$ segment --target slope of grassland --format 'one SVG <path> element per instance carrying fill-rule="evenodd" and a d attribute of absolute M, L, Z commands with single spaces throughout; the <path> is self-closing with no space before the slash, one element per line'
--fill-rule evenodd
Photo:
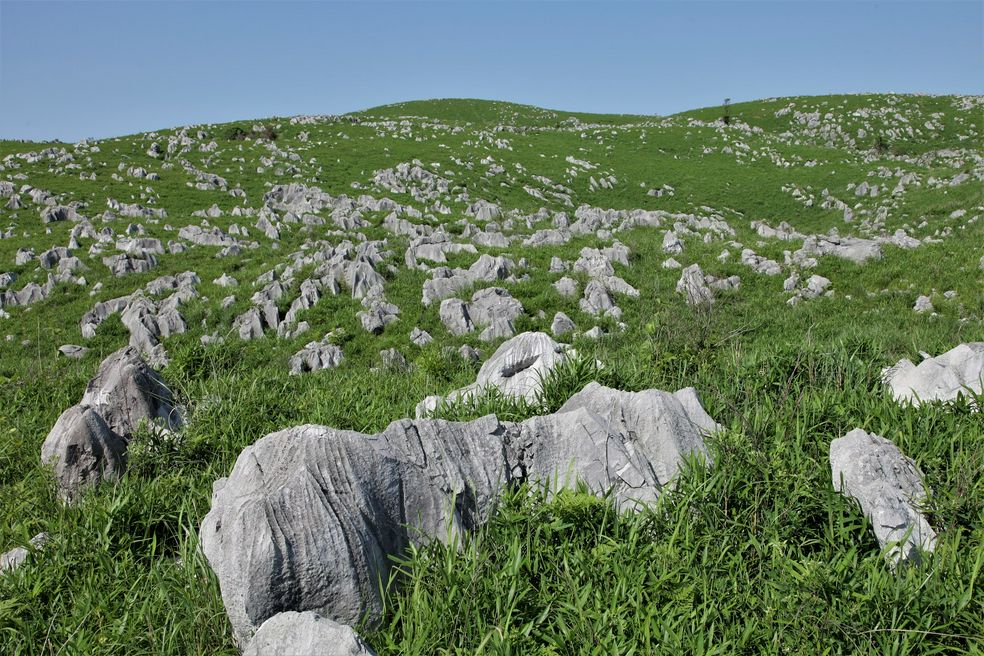
<path fill-rule="evenodd" d="M 510 421 L 554 410 L 591 379 L 625 390 L 696 388 L 708 413 L 727 429 L 709 439 L 714 465 L 688 467 L 652 509 L 622 517 L 586 492 L 549 500 L 517 490 L 488 526 L 457 550 L 435 545 L 406 555 L 388 598 L 384 623 L 361 632 L 379 654 L 486 654 L 980 653 L 984 606 L 979 575 L 984 559 L 984 427 L 969 403 L 899 407 L 880 383 L 881 368 L 984 338 L 984 206 L 981 97 L 862 95 L 774 99 L 733 105 L 726 126 L 717 107 L 667 117 L 588 115 L 473 99 L 406 102 L 342 116 L 278 118 L 182 128 L 76 144 L 0 142 L 0 274 L 13 274 L 0 293 L 42 290 L 0 307 L 0 551 L 19 546 L 43 530 L 50 540 L 27 564 L 0 577 L 0 652 L 24 654 L 232 654 L 236 651 L 215 578 L 199 550 L 198 527 L 210 504 L 213 481 L 228 475 L 240 451 L 267 433 L 306 422 L 373 433 L 412 413 L 419 400 L 470 384 L 480 364 L 458 357 L 465 343 L 489 356 L 500 341 L 450 333 L 421 291 L 436 266 L 467 268 L 483 254 L 508 258 L 513 276 L 496 282 L 523 305 L 514 331 L 549 330 L 556 312 L 569 314 L 579 330 L 566 336 L 585 360 L 551 379 L 540 402 L 525 405 L 494 397 L 445 411 L 462 421 L 492 412 Z M 59 413 L 78 401 L 102 359 L 128 343 L 130 332 L 114 313 L 83 339 L 82 320 L 98 303 L 132 294 L 158 278 L 188 271 L 201 280 L 180 307 L 185 331 L 162 338 L 159 365 L 190 421 L 174 441 L 145 436 L 131 444 L 128 472 L 119 483 L 93 488 L 76 507 L 62 506 L 38 452 Z M 891 570 L 857 506 L 833 492 L 827 456 L 830 441 L 857 426 L 886 437 L 917 462 L 932 493 L 925 509 L 940 537 L 936 553 L 921 566 Z M 307 256 L 328 251 L 347 264 L 367 249 L 397 318 L 374 335 L 357 318 L 364 305 L 345 283 L 298 314 L 309 331 L 241 340 L 235 321 L 256 305 L 251 297 L 279 277 L 284 293 L 274 302 L 282 318 L 319 265 Z M 589 275 L 572 267 L 583 248 L 605 248 L 618 241 L 629 249 L 627 261 L 612 266 L 639 295 L 613 294 L 622 316 L 593 316 L 552 284 L 565 275 L 584 285 Z M 795 256 L 807 237 L 831 232 L 876 242 L 882 256 L 862 263 L 820 255 L 812 269 Z M 681 270 L 663 266 L 671 258 L 719 278 L 740 276 L 738 289 L 717 292 L 714 305 L 691 307 L 676 289 Z M 339 367 L 291 377 L 288 358 L 325 334 L 345 355 Z M 467 248 L 443 253 L 444 262 L 407 257 L 419 244 L 397 221 Z M 793 275 L 828 278 L 828 294 L 788 303 L 804 282 L 783 285 Z M 188 239 L 190 225 L 219 230 L 224 245 L 211 247 Z M 119 254 L 149 270 L 116 276 L 102 260 Z M 744 248 L 777 264 L 779 275 L 761 274 L 741 258 Z M 394 372 L 380 367 L 380 350 L 403 352 L 411 368 Z M 89 352 L 77 361 L 58 354 L 61 344 L 83 344 Z M 50 207 L 72 208 L 72 219 L 42 223 Z M 41 266 L 42 253 L 67 246 L 58 264 Z M 409 341 L 415 327 L 434 337 L 425 347 Z M 668 231 L 680 238 L 682 252 L 664 251 Z M 921 295 L 931 298 L 933 312 L 912 310 Z M 760 228 L 785 222 L 786 240 Z M 224 273 L 239 281 L 234 288 L 215 283 Z M 597 325 L 607 333 L 595 341 L 583 335 Z M 556 242 L 533 238 L 552 229 Z"/>

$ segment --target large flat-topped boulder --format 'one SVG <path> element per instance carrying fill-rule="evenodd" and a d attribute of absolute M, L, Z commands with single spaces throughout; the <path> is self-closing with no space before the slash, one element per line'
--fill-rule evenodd
<path fill-rule="evenodd" d="M 901 403 L 916 405 L 924 402 L 941 401 L 952 401 L 962 394 L 967 396 L 971 393 L 980 394 L 984 391 L 984 342 L 975 342 L 960 345 L 936 357 L 928 357 L 917 366 L 907 359 L 901 360 L 895 365 L 883 371 L 883 379 L 890 389 L 893 398 Z"/>
<path fill-rule="evenodd" d="M 242 656 L 375 656 L 375 652 L 367 646 L 351 627 L 340 624 L 310 611 L 302 612 L 287 611 L 276 615 L 264 622 L 244 652 Z"/>

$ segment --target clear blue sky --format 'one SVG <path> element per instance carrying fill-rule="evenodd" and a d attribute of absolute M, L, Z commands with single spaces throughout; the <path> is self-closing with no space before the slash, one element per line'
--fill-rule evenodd
<path fill-rule="evenodd" d="M 472 97 L 509 100 L 559 109 L 599 112 L 664 114 L 720 103 L 725 96 L 737 101 L 776 96 L 844 92 L 984 93 L 984 2 L 965 2 L 740 2 L 393 2 L 57 2 L 0 0 L 0 138 L 63 139 L 112 136 L 185 124 L 311 113 L 340 113 L 398 101 L 438 97 Z"/>

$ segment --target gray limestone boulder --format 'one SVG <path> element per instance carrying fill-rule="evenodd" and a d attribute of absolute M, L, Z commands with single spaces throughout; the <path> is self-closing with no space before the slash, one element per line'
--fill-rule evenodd
<path fill-rule="evenodd" d="M 386 325 L 397 320 L 401 310 L 394 304 L 388 302 L 383 298 L 375 296 L 370 297 L 368 296 L 362 299 L 362 305 L 367 309 L 359 312 L 356 316 L 365 330 L 373 334 L 378 334 L 382 333 Z"/>
<path fill-rule="evenodd" d="M 685 295 L 687 304 L 693 306 L 709 305 L 714 303 L 714 294 L 708 284 L 699 264 L 693 264 L 683 269 L 680 279 L 677 281 L 676 290 L 677 292 Z"/>
<path fill-rule="evenodd" d="M 557 292 L 563 296 L 570 298 L 575 297 L 578 293 L 578 282 L 571 278 L 565 276 L 554 283 L 553 285 Z"/>
<path fill-rule="evenodd" d="M 387 371 L 394 372 L 405 372 L 410 370 L 410 366 L 405 356 L 398 350 L 394 348 L 380 350 L 380 357 L 382 364 L 382 368 Z"/>
<path fill-rule="evenodd" d="M 238 286 L 238 281 L 234 278 L 224 273 L 218 278 L 213 280 L 213 284 L 221 287 L 225 287 Z"/>
<path fill-rule="evenodd" d="M 683 244 L 677 236 L 675 232 L 671 231 L 664 232 L 664 238 L 662 244 L 662 252 L 672 255 L 677 255 L 683 252 L 684 247 Z"/>
<path fill-rule="evenodd" d="M 684 462 L 684 456 L 698 454 L 707 462 L 711 462 L 711 456 L 703 442 L 703 436 L 719 431 L 721 427 L 703 409 L 693 388 L 685 388 L 673 393 L 654 390 L 627 392 L 611 389 L 593 381 L 572 397 L 558 410 L 558 414 L 582 408 L 605 419 L 618 433 L 635 433 L 638 446 L 649 455 L 657 486 L 665 486 Z"/>
<path fill-rule="evenodd" d="M 129 441 L 134 431 L 145 421 L 170 430 L 176 430 L 181 427 L 183 420 L 175 404 L 172 394 L 159 374 L 146 363 L 134 347 L 127 347 L 112 354 L 102 362 L 95 377 L 89 382 L 80 404 L 91 408 L 103 418 L 112 431 Z"/>
<path fill-rule="evenodd" d="M 375 652 L 366 644 L 350 626 L 340 624 L 311 611 L 298 612 L 286 611 L 275 615 L 262 624 L 245 650 L 242 656 L 375 656 Z"/>
<path fill-rule="evenodd" d="M 924 295 L 920 295 L 916 300 L 912 309 L 917 313 L 930 313 L 934 311 L 934 307 L 929 296 Z"/>
<path fill-rule="evenodd" d="M 416 326 L 411 332 L 409 339 L 414 344 L 421 347 L 425 346 L 433 341 L 432 335 Z"/>
<path fill-rule="evenodd" d="M 447 540 L 486 521 L 509 478 L 503 425 L 491 416 L 465 424 L 437 421 L 397 421 L 375 436 L 311 425 L 292 428 L 266 436 L 241 453 L 229 478 L 215 482 L 211 509 L 202 522 L 201 539 L 205 555 L 218 577 L 224 603 L 239 644 L 246 644 L 261 623 L 285 610 L 313 610 L 333 620 L 354 624 L 366 617 L 371 621 L 379 618 L 382 608 L 380 581 L 387 582 L 392 563 L 389 557 L 430 539 Z"/>
<path fill-rule="evenodd" d="M 15 265 L 20 266 L 27 264 L 36 256 L 33 248 L 19 248 L 16 253 L 14 261 Z"/>
<path fill-rule="evenodd" d="M 0 575 L 16 570 L 25 562 L 32 551 L 38 551 L 42 549 L 49 539 L 48 533 L 43 532 L 34 536 L 29 541 L 28 547 L 16 547 L 0 555 Z"/>
<path fill-rule="evenodd" d="M 459 336 L 465 334 L 474 330 L 474 325 L 470 317 L 468 310 L 468 304 L 456 298 L 450 298 L 442 301 L 440 306 L 439 315 L 441 321 L 452 335 Z"/>
<path fill-rule="evenodd" d="M 869 521 L 881 547 L 888 550 L 886 554 L 891 563 L 919 562 L 921 552 L 931 552 L 935 548 L 936 534 L 918 507 L 926 498 L 927 494 L 922 482 L 923 476 L 916 464 L 887 439 L 856 429 L 831 442 L 829 454 L 834 489 L 857 501 Z"/>
<path fill-rule="evenodd" d="M 602 316 L 600 315 L 612 316 L 617 319 L 621 317 L 621 310 L 616 305 L 608 290 L 604 284 L 597 280 L 591 280 L 585 285 L 583 298 L 579 301 L 579 306 L 582 311 L 593 316 Z"/>
<path fill-rule="evenodd" d="M 65 344 L 58 348 L 59 353 L 65 357 L 72 359 L 81 359 L 89 352 L 88 348 L 77 345 L 69 344 Z"/>
<path fill-rule="evenodd" d="M 472 322 L 479 327 L 490 326 L 497 320 L 513 321 L 524 313 L 524 309 L 521 303 L 506 290 L 498 287 L 485 288 L 474 293 L 468 306 L 468 314 Z"/>
<path fill-rule="evenodd" d="M 263 336 L 263 330 L 262 317 L 259 310 L 254 307 L 236 317 L 233 323 L 233 329 L 239 336 L 242 340 L 250 340 L 259 338 Z"/>
<path fill-rule="evenodd" d="M 113 276 L 120 277 L 135 273 L 142 273 L 152 270 L 157 264 L 157 260 L 152 254 L 148 254 L 143 258 L 122 254 L 102 258 L 103 264 L 109 268 Z"/>
<path fill-rule="evenodd" d="M 103 480 L 119 480 L 125 468 L 127 443 L 122 437 L 111 429 L 103 418 L 92 408 L 86 405 L 75 405 L 62 413 L 42 445 L 41 454 L 42 464 L 53 468 L 59 496 L 67 503 L 74 502 L 82 490 Z"/>
<path fill-rule="evenodd" d="M 551 332 L 556 338 L 572 332 L 576 331 L 576 326 L 572 320 L 564 313 L 558 311 L 554 317 L 551 326 Z"/>
<path fill-rule="evenodd" d="M 882 371 L 882 378 L 889 388 L 893 398 L 900 403 L 918 405 L 923 402 L 952 401 L 959 395 L 984 394 L 984 342 L 973 342 L 960 345 L 936 357 L 928 357 L 917 366 L 907 359 L 901 360 L 893 366 Z"/>
<path fill-rule="evenodd" d="M 771 276 L 779 275 L 781 272 L 781 268 L 778 262 L 756 254 L 750 249 L 746 248 L 741 251 L 741 263 L 760 273 Z"/>
<path fill-rule="evenodd" d="M 873 240 L 858 238 L 833 234 L 831 235 L 816 235 L 805 238 L 802 248 L 793 254 L 793 260 L 798 263 L 807 261 L 811 256 L 822 256 L 831 255 L 857 263 L 862 264 L 871 259 L 879 259 L 883 256 L 880 244 Z"/>
<path fill-rule="evenodd" d="M 542 391 L 542 382 L 555 367 L 572 355 L 567 345 L 556 342 L 547 334 L 540 332 L 526 332 L 512 338 L 503 343 L 481 367 L 474 383 L 451 393 L 447 397 L 429 396 L 417 405 L 415 414 L 418 418 L 426 416 L 445 402 L 464 401 L 490 387 L 494 388 L 504 396 L 534 401 Z"/>

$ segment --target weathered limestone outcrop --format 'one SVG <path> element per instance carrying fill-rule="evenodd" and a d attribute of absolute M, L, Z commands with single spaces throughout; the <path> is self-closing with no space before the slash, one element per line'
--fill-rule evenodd
<path fill-rule="evenodd" d="M 89 383 L 80 403 L 62 413 L 42 445 L 41 454 L 42 463 L 53 467 L 59 494 L 65 502 L 74 502 L 83 488 L 101 481 L 118 479 L 125 470 L 127 445 L 140 425 L 146 422 L 167 430 L 177 429 L 181 424 L 181 416 L 175 407 L 171 393 L 157 373 L 141 358 L 136 347 L 127 347 L 111 355 L 101 364 L 97 374 Z"/>
<path fill-rule="evenodd" d="M 229 477 L 215 482 L 211 509 L 201 525 L 203 551 L 218 576 L 224 602 L 238 641 L 245 645 L 264 622 L 286 611 L 310 611 L 347 624 L 378 618 L 381 611 L 380 582 L 389 579 L 392 555 L 431 540 L 452 541 L 462 532 L 474 530 L 488 520 L 503 490 L 521 482 L 548 486 L 551 493 L 583 481 L 596 494 L 608 493 L 619 508 L 630 509 L 655 500 L 689 454 L 709 458 L 702 436 L 718 427 L 702 409 L 692 389 L 673 394 L 652 390 L 636 393 L 620 392 L 593 383 L 570 399 L 559 412 L 518 423 L 501 422 L 493 415 L 463 423 L 434 420 L 397 420 L 375 436 L 308 424 L 267 435 L 241 453 Z"/>
<path fill-rule="evenodd" d="M 890 389 L 893 397 L 897 402 L 918 405 L 925 402 L 940 401 L 953 401 L 960 394 L 967 395 L 971 392 L 978 394 L 984 393 L 984 342 L 975 342 L 960 345 L 936 357 L 927 357 L 918 366 L 905 358 L 882 372 L 883 379 Z"/>

